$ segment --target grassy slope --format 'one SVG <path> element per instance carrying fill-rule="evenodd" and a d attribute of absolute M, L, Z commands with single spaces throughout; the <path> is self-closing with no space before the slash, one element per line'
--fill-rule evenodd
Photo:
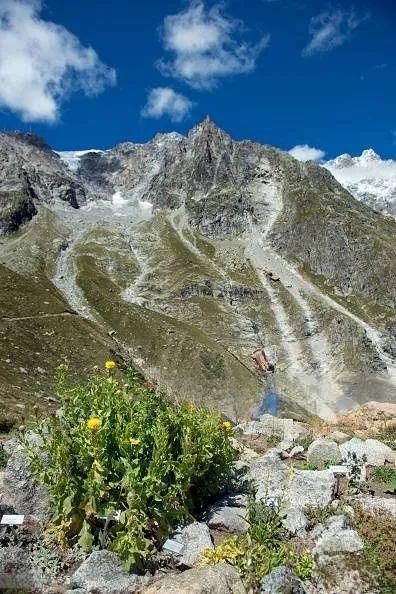
<path fill-rule="evenodd" d="M 105 332 L 79 316 L 61 314 L 70 308 L 52 284 L 42 274 L 31 277 L 22 276 L 4 266 L 0 265 L 0 355 L 0 404 L 4 415 L 9 411 L 21 413 L 35 403 L 44 407 L 48 405 L 46 398 L 51 395 L 56 367 L 61 363 L 69 363 L 76 377 L 84 377 L 91 371 L 94 365 L 102 365 L 104 360 L 109 357 L 114 345 Z M 23 318 L 31 315 L 30 319 L 13 320 L 8 318 Z"/>

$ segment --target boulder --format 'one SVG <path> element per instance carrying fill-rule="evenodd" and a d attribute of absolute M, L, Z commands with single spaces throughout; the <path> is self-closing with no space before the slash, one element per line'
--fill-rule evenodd
<path fill-rule="evenodd" d="M 388 498 L 376 496 L 375 497 L 368 495 L 359 495 L 354 498 L 354 500 L 356 503 L 366 509 L 369 509 L 374 511 L 379 510 L 380 512 L 384 512 L 388 513 L 394 517 L 396 517 L 396 498 Z"/>
<path fill-rule="evenodd" d="M 329 505 L 334 498 L 334 492 L 336 481 L 333 474 L 327 470 L 321 471 L 314 471 L 294 470 L 284 463 L 274 450 L 268 452 L 263 456 L 253 461 L 252 465 L 247 475 L 248 479 L 256 490 L 256 500 L 263 500 L 280 505 L 286 511 L 293 508 L 302 508 L 308 505 L 319 507 Z"/>
<path fill-rule="evenodd" d="M 305 594 L 306 590 L 303 583 L 290 568 L 283 566 L 279 566 L 274 569 L 266 576 L 261 580 L 260 594 Z"/>
<path fill-rule="evenodd" d="M 359 553 L 363 550 L 364 544 L 361 538 L 357 532 L 350 528 L 350 519 L 343 515 L 331 517 L 325 524 L 325 528 L 320 535 L 313 549 L 313 554 L 318 565 L 325 565 L 332 557 L 345 554 L 352 554 Z"/>
<path fill-rule="evenodd" d="M 246 435 L 259 435 L 267 437 L 272 436 L 280 437 L 282 440 L 291 441 L 295 441 L 303 437 L 310 435 L 310 430 L 304 425 L 291 419 L 278 418 L 268 414 L 265 414 L 261 416 L 259 421 L 253 421 L 241 424 L 235 427 L 235 431 L 240 431 Z"/>
<path fill-rule="evenodd" d="M 307 453 L 307 459 L 308 463 L 314 464 L 318 466 L 322 466 L 325 462 L 330 461 L 337 464 L 341 461 L 342 457 L 340 449 L 337 443 L 329 439 L 323 438 L 318 438 L 312 442 L 308 448 Z"/>
<path fill-rule="evenodd" d="M 141 594 L 246 594 L 246 590 L 236 569 L 230 565 L 222 564 L 191 569 L 177 575 L 172 574 L 160 580 L 141 590 Z"/>
<path fill-rule="evenodd" d="M 311 471 L 297 470 L 286 491 L 284 499 L 284 507 L 287 508 L 312 506 L 317 507 L 323 507 L 329 505 L 334 498 L 336 480 L 333 474 L 327 470 L 319 471 Z"/>
<path fill-rule="evenodd" d="M 127 573 L 123 568 L 121 562 L 115 553 L 105 550 L 93 551 L 70 578 L 70 590 L 80 589 L 97 594 L 130 594 L 134 592 L 149 580 L 145 577 Z"/>
<path fill-rule="evenodd" d="M 206 523 L 200 522 L 194 522 L 175 531 L 171 538 L 183 544 L 183 547 L 177 559 L 178 565 L 184 567 L 192 567 L 198 560 L 205 549 L 210 549 L 214 548 L 209 529 Z"/>
<path fill-rule="evenodd" d="M 29 462 L 22 445 L 15 441 L 10 451 L 10 455 L 3 476 L 2 483 L 0 489 L 0 504 L 12 508 L 15 513 L 35 516 L 39 519 L 44 519 L 48 517 L 49 513 L 49 494 L 46 486 L 38 484 L 30 471 Z M 41 440 L 36 434 L 29 434 L 28 440 L 31 447 L 40 446 Z"/>
<path fill-rule="evenodd" d="M 247 508 L 247 498 L 242 495 L 238 495 L 234 496 L 230 496 L 218 501 L 210 507 L 205 515 L 205 519 L 209 527 L 209 528 L 231 533 L 246 533 L 249 527 L 247 520 L 248 513 Z"/>
<path fill-rule="evenodd" d="M 44 575 L 42 571 L 33 561 L 26 551 L 16 546 L 0 548 L 0 592 L 23 592 L 40 593 L 46 591 Z"/>
<path fill-rule="evenodd" d="M 330 439 L 335 442 L 339 445 L 349 440 L 350 436 L 342 431 L 336 430 L 335 431 L 331 433 L 328 437 Z"/>
<path fill-rule="evenodd" d="M 292 508 L 287 511 L 282 521 L 283 526 L 289 531 L 291 535 L 303 536 L 309 524 L 309 522 L 302 509 L 297 507 L 298 508 Z"/>
<path fill-rule="evenodd" d="M 352 438 L 352 439 L 340 445 L 340 449 L 343 459 L 347 460 L 348 453 L 352 454 L 355 453 L 360 459 L 364 456 L 366 456 L 368 465 L 379 466 L 383 466 L 386 461 L 393 463 L 396 461 L 396 452 L 391 449 L 390 447 L 375 439 L 368 439 L 365 441 L 358 438 Z"/>

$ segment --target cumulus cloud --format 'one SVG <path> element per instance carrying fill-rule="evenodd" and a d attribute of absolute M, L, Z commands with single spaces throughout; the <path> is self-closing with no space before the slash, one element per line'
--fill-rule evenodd
<path fill-rule="evenodd" d="M 170 60 L 161 60 L 156 64 L 164 75 L 179 78 L 194 88 L 201 89 L 209 89 L 215 87 L 220 78 L 253 71 L 260 54 L 269 43 L 270 36 L 266 34 L 255 44 L 244 42 L 239 42 L 233 37 L 243 29 L 243 24 L 238 20 L 225 16 L 222 12 L 222 6 L 217 4 L 207 10 L 202 0 L 190 0 L 186 9 L 176 14 L 169 15 L 165 18 L 162 29 L 162 36 L 164 48 L 173 55 Z"/>
<path fill-rule="evenodd" d="M 88 95 L 94 95 L 101 92 L 108 85 L 115 84 L 115 71 L 102 63 L 94 50 L 90 47 L 84 47 L 75 36 L 62 26 L 39 18 L 42 6 L 41 0 L 0 0 L 0 107 L 6 108 L 16 113 L 25 121 L 34 121 L 55 122 L 59 116 L 60 104 L 72 91 L 81 90 Z"/>
<path fill-rule="evenodd" d="M 310 147 L 309 145 L 306 144 L 302 145 L 297 145 L 288 151 L 290 155 L 300 161 L 310 161 L 308 160 L 317 161 L 323 159 L 325 155 L 325 151 L 314 147 Z"/>
<path fill-rule="evenodd" d="M 309 30 L 311 39 L 307 45 L 303 50 L 302 55 L 309 56 L 315 53 L 331 51 L 344 43 L 348 38 L 352 31 L 356 29 L 369 15 L 358 16 L 353 8 L 346 10 L 330 8 L 311 19 Z"/>
<path fill-rule="evenodd" d="M 141 116 L 148 118 L 160 118 L 166 114 L 173 122 L 180 122 L 190 113 L 193 103 L 185 96 L 176 92 L 171 87 L 158 87 L 150 90 L 145 107 L 141 110 Z"/>

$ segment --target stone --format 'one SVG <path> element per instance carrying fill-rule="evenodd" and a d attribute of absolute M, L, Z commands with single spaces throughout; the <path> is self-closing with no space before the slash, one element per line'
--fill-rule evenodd
<path fill-rule="evenodd" d="M 25 453 L 21 444 L 15 441 L 10 449 L 10 455 L 4 473 L 0 493 L 0 505 L 11 507 L 17 514 L 31 515 L 43 520 L 47 518 L 49 514 L 49 493 L 46 486 L 38 484 L 31 472 L 29 466 L 29 461 Z M 36 434 L 31 434 L 27 436 L 30 446 L 33 447 L 40 445 L 41 439 Z"/>
<path fill-rule="evenodd" d="M 357 532 L 350 528 L 350 519 L 344 515 L 337 515 L 330 518 L 325 524 L 325 528 L 319 537 L 313 549 L 313 554 L 318 565 L 323 565 L 327 563 L 329 558 L 339 555 L 359 553 L 363 550 L 364 544 L 361 538 Z"/>
<path fill-rule="evenodd" d="M 336 464 L 340 462 L 342 458 L 341 452 L 339 447 L 337 443 L 328 439 L 324 438 L 318 438 L 312 442 L 308 448 L 307 453 L 307 459 L 308 463 L 317 465 L 318 466 L 322 466 L 325 462 L 330 461 Z"/>
<path fill-rule="evenodd" d="M 127 573 L 123 568 L 120 560 L 115 553 L 107 550 L 93 551 L 88 558 L 87 558 L 70 578 L 70 590 L 80 589 L 97 594 L 130 594 L 134 592 L 149 580 L 145 577 Z"/>
<path fill-rule="evenodd" d="M 369 509 L 374 511 L 377 510 L 388 513 L 394 517 L 396 517 L 396 498 L 388 498 L 376 496 L 364 495 L 359 495 L 354 498 L 354 501 L 364 508 Z"/>
<path fill-rule="evenodd" d="M 33 561 L 27 552 L 21 548 L 16 546 L 0 548 L 0 592 L 45 592 L 45 579 L 42 571 Z"/>
<path fill-rule="evenodd" d="M 308 471 L 292 469 L 283 462 L 276 451 L 272 450 L 261 457 L 253 461 L 250 469 L 246 476 L 256 490 L 255 500 L 262 500 L 279 505 L 284 510 L 298 507 L 302 508 L 308 505 L 320 507 L 330 504 L 333 499 L 336 482 L 334 475 L 327 470 L 321 471 Z"/>
<path fill-rule="evenodd" d="M 304 425 L 289 418 L 289 419 L 278 418 L 268 414 L 265 414 L 261 416 L 259 421 L 253 421 L 241 424 L 235 427 L 236 431 L 240 431 L 246 435 L 250 435 L 275 436 L 279 437 L 283 440 L 290 441 L 296 441 L 301 438 L 310 435 L 310 430 Z"/>
<path fill-rule="evenodd" d="M 351 438 L 348 434 L 338 430 L 334 430 L 328 437 L 330 439 L 335 442 L 339 445 L 349 440 Z"/>
<path fill-rule="evenodd" d="M 209 528 L 206 523 L 200 522 L 194 522 L 175 531 L 171 537 L 184 545 L 177 559 L 178 565 L 184 567 L 192 567 L 199 559 L 202 553 L 206 549 L 213 549 L 214 547 L 211 537 Z"/>
<path fill-rule="evenodd" d="M 279 566 L 274 569 L 266 576 L 262 579 L 260 589 L 260 594 L 305 594 L 306 590 L 303 583 L 289 567 L 283 566 Z"/>
<path fill-rule="evenodd" d="M 249 527 L 249 523 L 247 521 L 248 512 L 247 511 L 247 498 L 241 495 L 237 496 L 230 496 L 218 501 L 210 507 L 205 515 L 205 519 L 209 527 L 209 528 L 232 533 L 246 533 Z"/>
<path fill-rule="evenodd" d="M 391 449 L 390 447 L 375 439 L 368 439 L 365 441 L 358 438 L 352 438 L 352 439 L 340 445 L 340 449 L 344 460 L 347 460 L 348 452 L 355 453 L 360 459 L 365 455 L 367 459 L 366 464 L 374 466 L 383 466 L 386 461 L 393 463 L 396 461 L 396 452 Z"/>
<path fill-rule="evenodd" d="M 246 594 L 246 590 L 236 569 L 230 565 L 224 564 L 217 564 L 219 565 L 201 567 L 188 570 L 176 575 L 172 574 L 156 582 L 141 590 L 141 594 Z"/>
<path fill-rule="evenodd" d="M 285 507 L 301 507 L 303 508 L 307 506 L 322 507 L 329 505 L 334 498 L 334 494 L 336 482 L 334 475 L 330 472 L 326 470 L 320 471 L 311 471 L 297 470 L 285 494 Z"/>
<path fill-rule="evenodd" d="M 289 531 L 291 535 L 303 536 L 306 530 L 309 525 L 309 522 L 302 509 L 297 507 L 287 510 L 286 514 L 282 521 L 283 526 Z"/>

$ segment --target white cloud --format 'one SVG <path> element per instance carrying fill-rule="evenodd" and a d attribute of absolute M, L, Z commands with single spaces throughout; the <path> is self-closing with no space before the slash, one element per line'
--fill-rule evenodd
<path fill-rule="evenodd" d="M 88 95 L 93 95 L 102 91 L 106 85 L 115 83 L 115 71 L 102 63 L 92 48 L 83 46 L 75 36 L 62 26 L 40 19 L 42 4 L 41 0 L 0 0 L 0 106 L 17 113 L 25 121 L 40 121 L 53 122 L 57 120 L 61 103 L 72 91 L 81 90 Z"/>
<path fill-rule="evenodd" d="M 239 21 L 222 14 L 222 7 L 219 3 L 207 10 L 202 0 L 190 0 L 186 9 L 176 14 L 167 16 L 162 27 L 162 36 L 165 49 L 174 55 L 170 61 L 160 60 L 157 65 L 163 74 L 181 79 L 192 87 L 199 89 L 208 89 L 213 88 L 221 77 L 250 72 L 254 70 L 258 56 L 269 43 L 270 35 L 265 35 L 255 44 L 236 41 L 232 36 L 243 28 L 243 24 Z"/>
<path fill-rule="evenodd" d="M 311 19 L 309 31 L 312 38 L 302 52 L 303 56 L 308 56 L 318 52 L 325 52 L 333 50 L 344 43 L 348 38 L 351 32 L 359 26 L 362 22 L 368 18 L 368 14 L 358 17 L 353 7 L 347 11 L 336 9 L 330 7 L 328 10 L 324 11 Z"/>
<path fill-rule="evenodd" d="M 170 119 L 175 122 L 179 122 L 187 116 L 193 106 L 193 102 L 183 95 L 176 92 L 171 88 L 167 87 L 158 87 L 150 90 L 146 104 L 141 113 L 142 116 L 148 118 L 160 118 L 165 115 L 169 116 Z"/>
<path fill-rule="evenodd" d="M 289 154 L 295 158 L 300 161 L 310 161 L 308 160 L 317 161 L 323 159 L 325 155 L 325 151 L 310 146 L 306 144 L 302 145 L 297 145 L 288 151 Z"/>

